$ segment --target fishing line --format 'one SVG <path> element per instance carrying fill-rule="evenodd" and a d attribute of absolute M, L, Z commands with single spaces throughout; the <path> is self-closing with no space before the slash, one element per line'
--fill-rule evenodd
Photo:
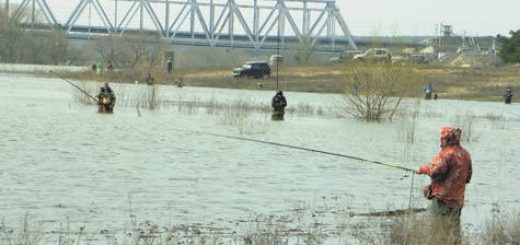
<path fill-rule="evenodd" d="M 57 73 L 52 71 L 53 70 L 49 70 L 50 73 L 52 73 L 56 74 L 56 76 L 68 83 L 80 91 L 88 96 L 92 99 L 97 103 L 99 103 L 98 99 L 91 95 L 87 92 L 82 89 L 67 79 L 61 76 Z"/>
<path fill-rule="evenodd" d="M 415 170 L 412 174 L 411 181 L 410 191 L 409 198 L 409 208 L 410 210 L 412 206 L 412 202 L 413 192 L 414 184 Z"/>
<path fill-rule="evenodd" d="M 282 147 L 295 149 L 312 152 L 325 154 L 340 157 L 347 158 L 364 162 L 376 164 L 394 168 L 403 170 L 415 173 L 414 169 L 404 167 L 397 164 L 370 160 L 355 156 L 331 152 L 315 149 L 303 147 L 280 143 L 268 141 L 255 139 L 240 137 L 213 133 L 197 131 L 186 130 L 182 129 L 177 129 L 183 131 L 190 131 L 194 133 L 203 134 L 219 137 L 234 139 L 259 143 L 267 144 Z"/>

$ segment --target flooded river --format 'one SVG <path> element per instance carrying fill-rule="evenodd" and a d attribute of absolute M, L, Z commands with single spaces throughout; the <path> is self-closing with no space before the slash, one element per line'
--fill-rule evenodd
<path fill-rule="evenodd" d="M 147 86 L 138 84 L 112 84 L 119 98 L 114 115 L 98 114 L 95 106 L 78 102 L 78 91 L 62 80 L 0 73 L 0 216 L 5 223 L 16 229 L 28 213 L 52 244 L 58 231 L 84 229 L 87 233 L 96 234 L 102 231 L 120 235 L 131 229 L 132 221 L 152 221 L 161 227 L 195 224 L 207 230 L 212 227 L 228 233 L 242 232 L 260 217 L 289 217 L 286 225 L 307 231 L 313 224 L 324 231 L 332 231 L 343 225 L 347 227 L 363 221 L 357 214 L 376 211 L 426 207 L 429 202 L 421 197 L 420 187 L 429 183 L 428 177 L 406 175 L 402 170 L 318 153 L 223 137 L 217 135 L 248 138 L 350 155 L 372 160 L 394 163 L 410 168 L 429 161 L 439 150 L 439 128 L 448 125 L 461 126 L 465 135 L 463 145 L 473 156 L 474 176 L 467 189 L 462 221 L 466 232 L 478 232 L 491 217 L 497 204 L 503 211 L 518 212 L 519 196 L 516 191 L 520 183 L 517 167 L 519 158 L 520 110 L 518 104 L 508 105 L 498 102 L 476 102 L 443 100 L 433 101 L 409 100 L 399 118 L 393 122 L 371 123 L 341 116 L 341 95 L 285 92 L 289 103 L 285 121 L 271 121 L 268 109 L 273 92 L 201 88 L 158 86 L 159 106 L 153 111 L 136 104 L 147 100 Z M 300 221 L 290 214 L 301 210 L 309 211 Z M 253 107 L 246 112 L 233 109 L 237 105 Z M 91 83 L 86 85 L 96 89 L 100 84 Z"/>

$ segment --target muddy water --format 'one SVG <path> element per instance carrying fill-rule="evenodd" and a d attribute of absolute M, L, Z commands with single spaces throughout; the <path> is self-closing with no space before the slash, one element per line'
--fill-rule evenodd
<path fill-rule="evenodd" d="M 286 121 L 272 122 L 269 115 L 260 111 L 268 107 L 272 92 L 165 86 L 158 87 L 162 106 L 155 110 L 135 109 L 136 101 L 146 101 L 146 85 L 113 85 L 119 99 L 115 115 L 97 114 L 95 106 L 78 103 L 76 90 L 62 80 L 2 74 L 0 78 L 0 215 L 6 223 L 16 227 L 27 213 L 41 224 L 44 232 L 60 231 L 67 222 L 73 231 L 84 225 L 86 230 L 95 234 L 104 229 L 121 234 L 130 227 L 130 214 L 140 221 L 149 220 L 164 226 L 175 224 L 205 224 L 231 231 L 237 229 L 236 223 L 262 215 L 284 215 L 296 210 L 311 210 L 310 222 L 323 224 L 325 231 L 348 219 L 355 224 L 355 213 L 427 206 L 428 202 L 421 197 L 419 188 L 429 182 L 425 176 L 406 177 L 401 170 L 338 157 L 211 135 L 216 134 L 258 139 L 356 156 L 372 160 L 396 163 L 411 168 L 430 159 L 438 150 L 438 129 L 445 125 L 460 125 L 466 132 L 464 145 L 473 156 L 474 177 L 466 192 L 466 205 L 462 217 L 465 229 L 470 232 L 478 232 L 491 217 L 495 202 L 504 211 L 516 211 L 520 197 L 516 191 L 520 183 L 517 167 L 519 158 L 520 108 L 515 104 L 507 106 L 499 102 L 429 101 L 406 100 L 407 114 L 394 122 L 370 123 L 338 116 L 341 98 L 335 95 L 286 92 L 289 103 Z M 215 110 L 206 108 L 218 104 L 234 105 L 240 102 L 261 108 L 239 116 L 223 109 Z M 417 117 L 410 116 L 415 110 Z M 94 88 L 98 84 L 87 84 Z"/>

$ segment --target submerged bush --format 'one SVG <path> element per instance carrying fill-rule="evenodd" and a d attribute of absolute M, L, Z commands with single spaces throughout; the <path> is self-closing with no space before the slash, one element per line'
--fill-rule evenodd
<path fill-rule="evenodd" d="M 379 121 L 383 119 L 387 119 L 391 120 L 401 105 L 402 100 L 408 93 L 413 84 L 412 73 L 407 70 L 410 68 L 383 62 L 358 62 L 348 67 L 352 72 L 345 78 L 346 90 L 344 95 L 345 103 L 342 104 L 341 109 L 352 116 L 365 119 L 368 121 Z"/>

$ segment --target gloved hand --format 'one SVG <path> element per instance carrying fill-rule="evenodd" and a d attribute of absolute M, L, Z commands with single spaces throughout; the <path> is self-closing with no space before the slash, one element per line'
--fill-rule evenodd
<path fill-rule="evenodd" d="M 429 175 L 430 170 L 431 166 L 428 164 L 424 164 L 419 166 L 415 169 L 415 170 L 417 174 L 427 174 Z"/>

